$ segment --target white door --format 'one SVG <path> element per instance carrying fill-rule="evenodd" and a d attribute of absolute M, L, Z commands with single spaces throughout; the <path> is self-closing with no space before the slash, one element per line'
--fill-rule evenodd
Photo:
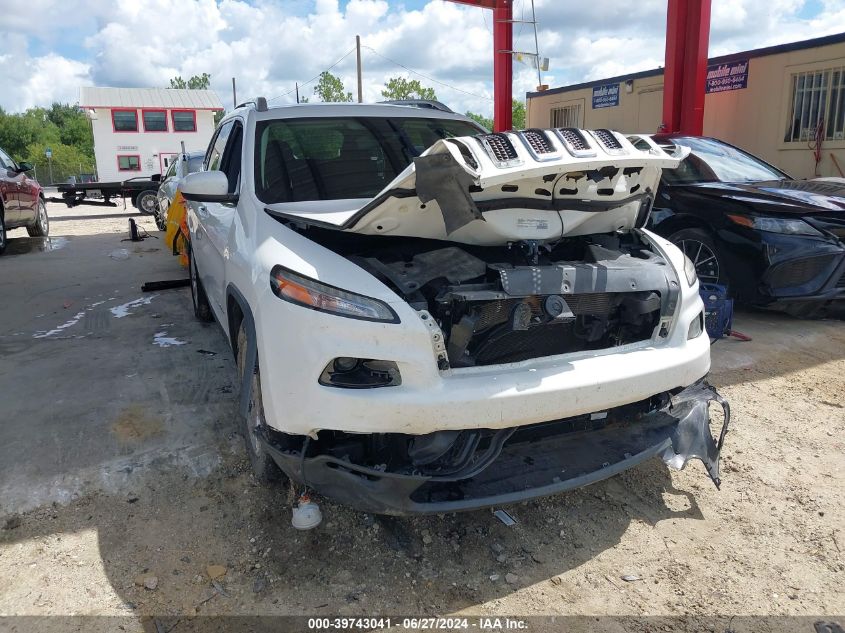
<path fill-rule="evenodd" d="M 237 208 L 235 203 L 223 203 L 207 202 L 197 205 L 197 212 L 200 228 L 196 236 L 198 255 L 197 264 L 206 293 L 213 308 L 221 321 L 225 313 L 225 264 L 228 242 Z M 221 127 L 214 141 L 213 149 L 206 158 L 205 171 L 219 170 L 226 173 L 229 180 L 229 193 L 237 193 L 239 185 L 243 131 L 240 121 L 234 120 Z"/>

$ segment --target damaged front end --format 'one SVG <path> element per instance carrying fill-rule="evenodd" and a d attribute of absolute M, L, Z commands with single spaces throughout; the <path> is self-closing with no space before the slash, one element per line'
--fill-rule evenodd
<path fill-rule="evenodd" d="M 719 455 L 730 423 L 730 405 L 704 381 L 687 388 L 605 411 L 515 428 L 442 431 L 422 436 L 395 434 L 358 435 L 324 430 L 315 441 L 272 432 L 260 436 L 265 448 L 284 472 L 295 481 L 304 483 L 330 498 L 368 512 L 393 515 L 462 511 L 521 501 L 575 489 L 613 476 L 657 455 L 672 468 L 682 470 L 690 459 L 701 460 L 714 484 L 720 485 Z M 720 405 L 723 419 L 715 437 L 711 430 L 710 402 Z"/>
<path fill-rule="evenodd" d="M 663 167 L 676 167 L 680 159 L 655 146 L 643 153 L 611 131 L 556 129 L 451 138 L 436 142 L 373 199 L 271 204 L 265 211 L 295 234 L 298 251 L 289 263 L 309 262 L 308 276 L 325 291 L 380 303 L 396 317 L 387 324 L 346 326 L 348 337 L 324 317 L 320 326 L 333 333 L 330 346 L 313 361 L 316 408 L 336 415 L 325 420 L 309 408 L 293 407 L 297 424 L 260 431 L 262 445 L 289 477 L 337 500 L 366 511 L 391 514 L 469 510 L 558 493 L 605 479 L 657 455 L 678 470 L 691 459 L 701 459 L 715 485 L 720 485 L 719 454 L 731 419 L 727 403 L 702 379 L 709 367 L 709 350 L 695 276 L 685 270 L 682 253 L 644 229 Z M 710 428 L 710 403 L 720 404 L 724 421 L 715 435 Z M 280 397 L 277 411 L 291 411 Z M 320 261 L 308 256 L 317 244 Z"/>

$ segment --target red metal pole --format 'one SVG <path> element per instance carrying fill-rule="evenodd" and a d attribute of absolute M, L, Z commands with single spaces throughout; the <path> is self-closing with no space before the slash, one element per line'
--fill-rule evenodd
<path fill-rule="evenodd" d="M 677 132 L 680 128 L 680 114 L 682 102 L 681 82 L 683 70 L 685 29 L 687 0 L 669 0 L 667 10 L 666 42 L 664 80 L 663 111 L 662 123 L 659 131 L 668 132 Z"/>
<path fill-rule="evenodd" d="M 669 0 L 667 12 L 666 55 L 664 79 L 663 123 L 660 131 L 700 135 L 703 131 L 704 102 L 711 6 L 711 0 Z"/>
<path fill-rule="evenodd" d="M 711 0 L 689 0 L 687 12 L 686 47 L 684 66 L 682 94 L 683 104 L 680 122 L 680 129 L 683 133 L 693 135 L 703 135 L 706 74 L 708 58 L 708 47 L 710 24 Z"/>
<path fill-rule="evenodd" d="M 512 77 L 513 17 L 512 0 L 500 0 L 493 10 L 494 17 L 493 32 L 494 62 L 494 131 L 498 132 L 512 129 Z"/>

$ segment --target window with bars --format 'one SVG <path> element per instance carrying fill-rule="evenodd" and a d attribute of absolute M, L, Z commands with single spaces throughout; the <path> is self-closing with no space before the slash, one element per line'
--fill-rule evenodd
<path fill-rule="evenodd" d="M 551 127 L 556 128 L 560 127 L 564 128 L 568 127 L 579 128 L 582 126 L 581 119 L 582 105 L 579 103 L 551 109 Z"/>
<path fill-rule="evenodd" d="M 792 97 L 784 142 L 809 142 L 816 138 L 820 125 L 824 140 L 845 140 L 845 67 L 796 73 L 792 75 L 791 92 Z"/>

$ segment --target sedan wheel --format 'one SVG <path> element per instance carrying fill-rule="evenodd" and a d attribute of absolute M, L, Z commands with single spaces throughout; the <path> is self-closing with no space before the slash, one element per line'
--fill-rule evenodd
<path fill-rule="evenodd" d="M 672 235 L 669 239 L 692 261 L 700 282 L 711 284 L 727 284 L 727 279 L 712 239 L 708 233 L 701 229 L 684 229 Z"/>
<path fill-rule="evenodd" d="M 39 198 L 38 205 L 36 222 L 34 226 L 26 228 L 28 233 L 31 237 L 47 237 L 49 234 L 49 219 L 47 214 L 46 205 L 43 199 Z"/>

